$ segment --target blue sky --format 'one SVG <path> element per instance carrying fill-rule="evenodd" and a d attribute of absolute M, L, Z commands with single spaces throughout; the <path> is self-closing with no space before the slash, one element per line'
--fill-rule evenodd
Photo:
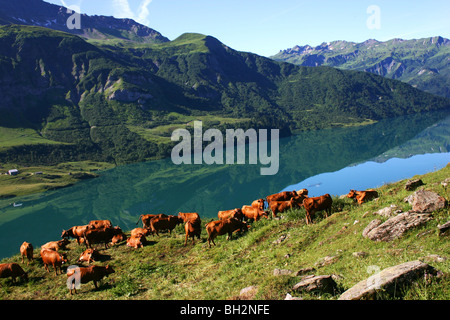
<path fill-rule="evenodd" d="M 414 39 L 440 35 L 450 39 L 450 0 L 444 0 L 328 0 L 215 0 L 44 0 L 54 4 L 79 7 L 82 13 L 93 15 L 101 15 L 131 18 L 158 31 L 171 40 L 186 32 L 195 32 L 213 36 L 232 48 L 237 50 L 253 52 L 265 56 L 276 54 L 280 50 L 290 48 L 296 45 L 318 45 L 322 43 L 337 40 L 360 42 L 370 39 L 385 41 L 393 38 Z"/>

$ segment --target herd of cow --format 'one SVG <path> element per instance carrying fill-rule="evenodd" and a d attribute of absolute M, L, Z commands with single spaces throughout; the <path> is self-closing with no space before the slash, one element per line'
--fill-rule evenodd
<path fill-rule="evenodd" d="M 109 220 L 94 220 L 83 226 L 74 226 L 67 230 L 63 230 L 61 236 L 62 240 L 48 242 L 41 246 L 40 254 L 45 269 L 50 272 L 48 265 L 53 265 L 56 276 L 59 270 L 62 275 L 61 265 L 68 262 L 66 255 L 58 250 L 63 249 L 70 243 L 69 238 L 75 238 L 78 244 L 84 244 L 87 248 L 80 256 L 77 263 L 87 262 L 89 264 L 97 259 L 99 255 L 99 251 L 92 246 L 96 244 L 104 244 L 106 249 L 111 244 L 116 244 L 125 241 L 127 246 L 134 248 L 141 248 L 147 243 L 146 236 L 154 234 L 158 236 L 160 231 L 166 231 L 170 232 L 179 224 L 184 223 L 185 237 L 184 247 L 187 245 L 188 238 L 192 238 L 192 244 L 195 244 L 195 237 L 200 238 L 202 227 L 201 219 L 198 213 L 184 213 L 180 212 L 177 216 L 161 214 L 140 214 L 137 224 L 142 221 L 143 227 L 132 229 L 128 238 L 119 226 L 113 227 Z M 211 249 L 211 243 L 215 245 L 214 239 L 218 236 L 227 234 L 227 239 L 231 238 L 234 233 L 247 231 L 250 226 L 248 222 L 260 220 L 262 217 L 269 218 L 269 208 L 273 217 L 289 209 L 304 207 L 306 214 L 306 224 L 312 223 L 314 217 L 317 212 L 324 211 L 326 219 L 331 213 L 333 201 L 330 195 L 326 194 L 318 197 L 308 197 L 308 189 L 304 189 L 297 191 L 286 191 L 278 193 L 253 201 L 251 205 L 245 205 L 241 208 L 217 212 L 219 220 L 209 222 L 205 225 L 208 236 L 207 241 Z M 97 282 L 115 270 L 109 266 L 93 266 L 78 268 L 81 283 L 93 282 L 96 289 Z M 2 263 L 0 267 L 0 278 L 11 277 L 14 284 L 16 277 L 28 280 L 28 275 L 18 263 Z M 351 190 L 347 197 L 355 199 L 360 204 L 378 197 L 377 191 L 371 189 L 364 191 Z M 33 247 L 31 243 L 25 242 L 20 246 L 20 253 L 24 264 L 24 257 L 28 258 L 27 265 L 33 260 Z M 75 271 L 71 270 L 67 273 L 67 277 L 72 277 Z M 69 288 L 72 295 L 72 289 L 76 292 L 75 287 Z"/>

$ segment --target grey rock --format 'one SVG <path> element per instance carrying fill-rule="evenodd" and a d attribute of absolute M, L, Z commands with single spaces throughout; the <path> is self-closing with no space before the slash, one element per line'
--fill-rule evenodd
<path fill-rule="evenodd" d="M 416 212 L 425 213 L 425 212 L 430 213 L 437 210 L 441 209 L 445 207 L 447 203 L 446 199 L 441 196 L 433 191 L 425 190 L 418 190 L 413 195 L 412 203 L 410 202 L 412 206 L 412 210 Z"/>
<path fill-rule="evenodd" d="M 405 186 L 405 189 L 409 191 L 415 190 L 418 186 L 420 186 L 424 185 L 424 184 L 421 179 L 416 179 L 412 180 L 408 180 L 408 181 Z"/>
<path fill-rule="evenodd" d="M 258 290 L 258 287 L 256 286 L 251 286 L 241 289 L 239 297 L 239 299 L 244 300 L 250 300 L 254 298 Z"/>
<path fill-rule="evenodd" d="M 450 220 L 445 223 L 441 225 L 441 224 L 437 226 L 437 227 L 439 231 L 439 236 L 444 236 L 449 234 L 450 232 Z"/>
<path fill-rule="evenodd" d="M 293 271 L 291 270 L 284 269 L 280 269 L 276 268 L 275 270 L 274 268 L 273 275 L 276 276 L 285 275 L 289 275 L 293 273 Z"/>
<path fill-rule="evenodd" d="M 339 300 L 350 300 L 373 299 L 379 298 L 385 295 L 398 297 L 401 291 L 400 289 L 408 285 L 426 275 L 437 275 L 437 270 L 427 264 L 417 260 L 415 261 L 407 262 L 399 265 L 387 268 L 358 283 L 343 293 L 339 298 Z"/>
<path fill-rule="evenodd" d="M 402 213 L 389 219 L 383 223 L 379 224 L 378 225 L 379 221 L 374 222 L 373 220 L 369 225 L 363 232 L 363 236 L 364 236 L 374 241 L 390 241 L 398 238 L 402 236 L 405 232 L 409 230 L 417 227 L 424 224 L 428 221 L 432 219 L 431 214 L 425 213 L 420 213 L 409 211 L 408 212 Z"/>

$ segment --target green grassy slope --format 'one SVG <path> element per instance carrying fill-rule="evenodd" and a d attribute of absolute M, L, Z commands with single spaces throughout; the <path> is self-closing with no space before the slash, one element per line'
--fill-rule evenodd
<path fill-rule="evenodd" d="M 45 272 L 40 257 L 28 266 L 22 265 L 31 278 L 27 283 L 13 284 L 7 279 L 1 279 L 0 299 L 199 299 L 237 299 L 242 288 L 254 285 L 259 288 L 254 299 L 284 299 L 287 293 L 306 299 L 337 299 L 342 292 L 373 274 L 374 268 L 382 269 L 412 260 L 421 259 L 443 272 L 443 277 L 426 282 L 421 280 L 414 283 L 406 290 L 399 292 L 395 299 L 422 300 L 448 300 L 450 296 L 450 262 L 448 255 L 450 251 L 450 243 L 447 238 L 438 237 L 436 225 L 448 222 L 450 215 L 448 207 L 433 213 L 433 219 L 423 226 L 410 231 L 401 238 L 390 242 L 373 242 L 361 236 L 362 231 L 375 217 L 371 213 L 395 203 L 404 212 L 411 207 L 402 199 L 413 192 L 404 190 L 405 180 L 378 188 L 380 199 L 358 206 L 349 199 L 334 199 L 333 214 L 327 219 L 318 216 L 312 226 L 304 223 L 304 210 L 294 210 L 281 214 L 279 219 L 266 219 L 253 223 L 248 233 L 228 241 L 222 236 L 216 240 L 217 246 L 210 249 L 207 244 L 205 229 L 202 233 L 202 240 L 184 247 L 183 227 L 178 226 L 172 235 L 164 234 L 147 238 L 151 242 L 142 249 L 132 249 L 123 244 L 101 251 L 103 259 L 95 264 L 113 266 L 116 272 L 103 280 L 99 290 L 94 290 L 92 282 L 82 286 L 77 295 L 70 296 L 66 284 L 66 276 Z M 275 268 L 296 271 L 305 268 L 316 268 L 311 273 L 318 275 L 335 275 L 339 290 L 333 294 L 316 295 L 293 292 L 292 287 L 301 278 L 293 275 L 275 276 L 273 272 Z M 448 191 L 439 183 L 450 176 L 450 165 L 442 170 L 416 177 L 422 179 L 427 190 L 433 190 L 448 199 Z M 72 241 L 67 252 L 70 263 L 75 263 L 84 248 Z M 20 262 L 20 257 L 16 255 L 1 262 Z M 441 262 L 431 259 L 430 254 L 448 258 Z M 366 252 L 366 257 L 354 257 L 353 252 Z M 324 257 L 331 257 L 331 263 L 323 265 Z M 39 257 L 39 249 L 35 248 L 34 255 Z M 279 243 L 273 243 L 282 237 L 286 239 Z"/>

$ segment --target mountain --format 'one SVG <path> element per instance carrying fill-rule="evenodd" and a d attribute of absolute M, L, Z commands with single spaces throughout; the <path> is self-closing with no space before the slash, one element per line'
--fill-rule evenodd
<path fill-rule="evenodd" d="M 65 28 L 57 30 L 41 26 L 50 17 L 49 10 L 58 8 L 59 12 L 66 12 L 65 8 L 49 5 L 42 1 L 20 0 L 17 4 L 32 3 L 35 7 L 23 9 L 21 19 L 36 25 L 7 24 L 0 27 L 0 130 L 4 142 L 0 147 L 0 162 L 49 165 L 67 161 L 91 160 L 126 163 L 167 156 L 175 143 L 169 138 L 175 128 L 192 129 L 192 120 L 203 120 L 203 130 L 212 127 L 222 130 L 229 128 L 279 128 L 282 136 L 302 131 L 367 123 L 389 117 L 450 108 L 450 100 L 425 93 L 402 82 L 363 72 L 347 71 L 329 67 L 305 67 L 277 61 L 254 54 L 234 50 L 213 37 L 200 34 L 186 33 L 172 41 L 151 41 L 145 36 L 140 40 L 130 36 L 111 38 L 105 30 L 112 34 L 123 29 L 114 29 L 100 23 L 101 17 L 83 17 L 85 22 L 91 18 L 105 36 L 94 39 L 71 33 Z M 2 21 L 16 19 L 19 12 L 2 9 Z"/>
<path fill-rule="evenodd" d="M 111 43 L 98 41 L 93 44 L 75 35 L 36 26 L 7 25 L 0 28 L 0 94 L 2 98 L 0 106 L 0 127 L 7 128 L 13 142 L 20 137 L 23 129 L 32 130 L 36 139 L 32 144 L 26 139 L 19 144 L 0 149 L 1 162 L 37 163 L 50 164 L 59 162 L 89 159 L 120 163 L 133 162 L 168 155 L 173 144 L 170 140 L 171 131 L 178 127 L 189 127 L 189 121 L 197 119 L 204 120 L 204 129 L 212 126 L 221 129 L 232 127 L 249 128 L 278 128 L 286 135 L 293 132 L 353 124 L 412 113 L 450 108 L 449 100 L 425 93 L 401 82 L 362 72 L 346 71 L 328 67 L 312 68 L 277 62 L 254 54 L 235 51 L 213 37 L 197 34 L 185 34 L 172 41 L 158 44 L 138 43 L 127 41 Z"/>
<path fill-rule="evenodd" d="M 118 19 L 113 17 L 101 16 L 89 16 L 85 14 L 81 14 L 79 19 L 80 25 L 80 29 L 74 27 L 74 20 L 67 20 L 73 16 L 74 12 L 64 7 L 48 3 L 41 0 L 0 0 L 0 25 L 17 24 L 25 25 L 40 26 L 81 36 L 87 39 L 123 39 L 136 42 L 155 43 L 167 42 L 169 40 L 158 32 L 134 21 L 130 19 Z"/>
<path fill-rule="evenodd" d="M 330 66 L 350 70 L 355 70 L 369 72 L 393 79 L 401 80 L 425 91 L 446 97 L 450 97 L 450 66 L 448 62 L 450 58 L 450 40 L 437 36 L 437 37 L 409 40 L 395 39 L 384 42 L 371 39 L 361 43 L 342 41 L 336 41 L 322 44 L 315 47 L 307 46 L 296 46 L 290 49 L 282 50 L 271 58 L 277 61 L 282 61 L 304 66 Z"/>

